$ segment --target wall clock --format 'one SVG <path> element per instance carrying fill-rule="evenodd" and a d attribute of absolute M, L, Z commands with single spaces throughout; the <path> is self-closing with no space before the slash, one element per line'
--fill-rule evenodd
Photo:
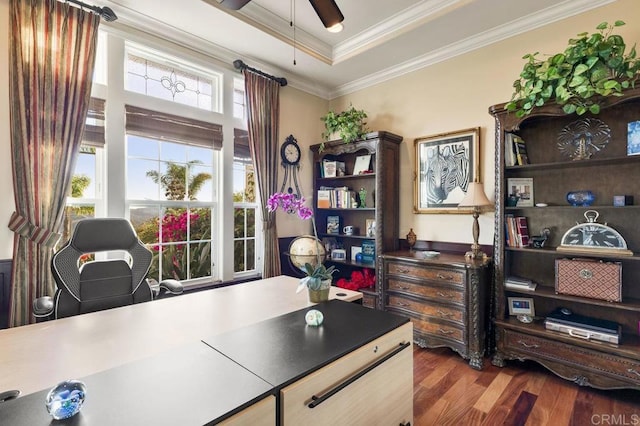
<path fill-rule="evenodd" d="M 295 194 L 298 198 L 302 196 L 298 183 L 297 172 L 300 166 L 301 151 L 296 139 L 290 134 L 285 140 L 281 146 L 280 153 L 282 162 L 281 163 L 285 170 L 282 186 L 279 192 L 286 192 L 291 194 Z"/>
<path fill-rule="evenodd" d="M 556 247 L 558 251 L 579 252 L 599 254 L 612 254 L 629 256 L 634 254 L 627 248 L 627 244 L 623 237 L 617 231 L 606 224 L 597 223 L 596 221 L 599 216 L 598 212 L 594 210 L 587 210 L 584 214 L 587 222 L 577 224 L 571 228 L 563 235 L 560 246 Z"/>

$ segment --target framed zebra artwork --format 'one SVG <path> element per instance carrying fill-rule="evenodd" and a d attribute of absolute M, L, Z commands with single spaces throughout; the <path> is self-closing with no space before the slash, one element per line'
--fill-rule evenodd
<path fill-rule="evenodd" d="M 480 141 L 480 128 L 476 127 L 458 131 L 423 137 L 415 139 L 414 213 L 442 213 L 454 214 L 471 212 L 472 208 L 458 208 L 458 205 L 465 195 L 469 183 L 479 180 L 480 172 L 480 153 L 479 149 Z"/>

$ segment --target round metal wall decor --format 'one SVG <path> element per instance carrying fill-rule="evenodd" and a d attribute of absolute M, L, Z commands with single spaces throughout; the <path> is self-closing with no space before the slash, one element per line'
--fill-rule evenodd
<path fill-rule="evenodd" d="M 588 159 L 605 148 L 611 138 L 611 131 L 608 125 L 601 120 L 594 118 L 583 118 L 570 123 L 561 130 L 558 135 L 558 148 L 563 155 L 573 160 L 583 160 Z"/>

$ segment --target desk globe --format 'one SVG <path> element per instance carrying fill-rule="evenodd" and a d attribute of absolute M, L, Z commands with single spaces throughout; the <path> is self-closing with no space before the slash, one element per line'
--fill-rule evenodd
<path fill-rule="evenodd" d="M 296 238 L 292 241 L 289 247 L 289 256 L 292 264 L 303 272 L 305 271 L 305 263 L 310 263 L 314 268 L 318 263 L 318 257 L 322 263 L 326 257 L 326 251 L 322 242 L 313 236 L 305 235 Z"/>

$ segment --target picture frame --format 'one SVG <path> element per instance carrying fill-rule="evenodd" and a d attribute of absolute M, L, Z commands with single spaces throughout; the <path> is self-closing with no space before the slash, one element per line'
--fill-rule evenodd
<path fill-rule="evenodd" d="M 508 297 L 508 303 L 509 315 L 513 316 L 524 315 L 535 316 L 534 301 L 532 298 Z"/>
<path fill-rule="evenodd" d="M 376 222 L 375 219 L 366 219 L 365 224 L 365 236 L 367 237 L 371 237 L 371 238 L 375 237 L 376 226 Z"/>
<path fill-rule="evenodd" d="M 334 260 L 339 260 L 343 261 L 346 260 L 346 250 L 344 249 L 333 249 L 331 252 L 331 259 Z"/>
<path fill-rule="evenodd" d="M 635 121 L 627 123 L 627 155 L 640 155 L 640 121 Z"/>
<path fill-rule="evenodd" d="M 355 162 L 353 171 L 353 175 L 358 175 L 367 172 L 369 169 L 370 164 L 371 160 L 371 154 L 366 154 L 368 155 L 361 155 L 357 156 Z"/>
<path fill-rule="evenodd" d="M 509 178 L 507 181 L 507 185 L 506 192 L 508 196 L 516 195 L 517 197 L 516 207 L 534 207 L 534 183 L 533 178 Z"/>
<path fill-rule="evenodd" d="M 468 185 L 478 179 L 480 175 L 480 127 L 475 127 L 462 130 L 423 137 L 414 140 L 415 156 L 414 191 L 414 213 L 457 214 L 469 214 L 473 208 L 459 208 L 458 205 L 465 196 Z"/>
<path fill-rule="evenodd" d="M 340 216 L 332 215 L 328 216 L 327 217 L 327 224 L 326 233 L 329 234 L 333 234 L 338 235 L 340 232 L 341 227 L 340 224 Z"/>
<path fill-rule="evenodd" d="M 357 254 L 361 253 L 362 252 L 362 248 L 359 246 L 351 246 L 351 260 L 354 261 L 355 261 Z"/>

